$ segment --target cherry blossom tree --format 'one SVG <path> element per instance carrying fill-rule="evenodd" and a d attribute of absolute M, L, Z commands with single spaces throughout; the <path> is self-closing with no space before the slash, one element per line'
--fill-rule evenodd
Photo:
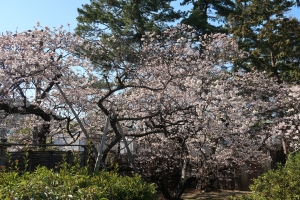
<path fill-rule="evenodd" d="M 282 149 L 283 153 L 287 156 L 287 154 L 295 152 L 299 150 L 299 130 L 300 132 L 299 115 L 300 112 L 299 107 L 299 85 L 287 85 L 281 84 L 281 98 L 276 98 L 276 111 L 273 112 L 272 118 L 264 125 L 264 130 L 266 137 L 264 144 L 265 147 L 272 150 Z"/>
<path fill-rule="evenodd" d="M 298 87 L 291 87 L 283 83 L 279 85 L 265 74 L 256 72 L 241 72 L 232 73 L 226 70 L 231 61 L 248 55 L 238 49 L 233 39 L 223 34 L 204 35 L 197 39 L 191 27 L 180 25 L 165 31 L 160 35 L 144 33 L 142 47 L 131 51 L 136 53 L 135 59 L 128 63 L 123 57 L 124 52 L 117 54 L 118 48 L 110 48 L 119 42 L 112 36 L 109 47 L 99 41 L 94 55 L 110 55 L 111 60 L 107 62 L 111 70 L 102 77 L 95 75 L 89 62 L 77 51 L 77 47 L 91 49 L 87 42 L 60 28 L 53 30 L 37 27 L 33 30 L 15 34 L 9 33 L 0 37 L 0 74 L 1 78 L 0 95 L 1 125 L 13 127 L 31 127 L 41 124 L 40 133 L 43 137 L 66 131 L 75 139 L 81 132 L 89 140 L 93 140 L 94 144 L 99 144 L 105 128 L 105 120 L 109 118 L 109 128 L 105 147 L 100 157 L 102 164 L 106 162 L 108 154 L 118 146 L 124 136 L 132 138 L 135 145 L 133 167 L 137 167 L 139 173 L 147 179 L 157 183 L 167 199 L 179 198 L 190 180 L 197 179 L 206 174 L 213 173 L 212 169 L 217 165 L 224 167 L 239 167 L 247 161 L 265 163 L 270 159 L 263 151 L 273 146 L 272 142 L 277 138 L 281 141 L 293 140 L 293 146 L 297 145 L 298 116 Z M 19 120 L 16 114 L 26 117 L 26 125 Z M 278 116 L 282 112 L 291 114 L 284 118 Z M 289 129 L 289 135 L 285 132 Z"/>
<path fill-rule="evenodd" d="M 73 120 L 74 116 L 62 95 L 58 90 L 60 87 L 68 97 L 69 101 L 73 104 L 74 108 L 78 114 L 85 111 L 88 104 L 83 105 L 82 98 L 77 97 L 83 95 L 87 96 L 92 91 L 87 88 L 89 80 L 83 77 L 82 73 L 89 64 L 86 60 L 74 56 L 75 48 L 81 43 L 81 39 L 66 31 L 61 27 L 57 29 L 51 30 L 47 27 L 43 28 L 38 25 L 31 30 L 15 34 L 8 32 L 0 37 L 0 76 L 1 81 L 0 88 L 0 96 L 1 125 L 10 129 L 17 130 L 25 126 L 31 129 L 35 126 L 39 128 L 38 137 L 38 144 L 45 144 L 47 136 L 65 130 L 71 134 L 69 125 Z M 76 73 L 75 67 L 79 67 L 83 67 L 80 72 Z M 22 120 L 22 116 L 26 116 L 26 123 Z"/>
<path fill-rule="evenodd" d="M 247 73 L 240 72 L 232 74 L 225 69 L 232 60 L 246 54 L 239 51 L 234 41 L 226 35 L 218 34 L 205 36 L 199 40 L 194 35 L 190 28 L 186 26 L 178 26 L 159 35 L 146 33 L 143 39 L 143 47 L 137 52 L 138 58 L 133 63 L 128 63 L 116 58 L 110 63 L 113 67 L 111 73 L 104 77 L 107 81 L 107 89 L 103 90 L 97 103 L 102 113 L 111 117 L 110 124 L 112 128 L 112 138 L 103 153 L 102 158 L 104 163 L 108 152 L 121 140 L 121 133 L 116 123 L 121 123 L 126 136 L 132 137 L 137 144 L 135 151 L 135 161 L 142 175 L 157 183 L 160 187 L 166 198 L 179 198 L 189 180 L 207 173 L 217 164 L 226 167 L 231 165 L 240 166 L 247 161 L 265 163 L 269 160 L 269 155 L 262 153 L 264 145 L 270 138 L 267 131 L 263 131 L 263 119 L 269 117 L 277 118 L 273 114 L 276 109 L 280 108 L 278 101 L 286 94 L 274 80 L 270 79 L 264 74 L 255 72 Z M 109 55 L 112 50 L 99 43 L 99 51 Z M 201 45 L 201 52 L 197 50 L 196 45 Z M 114 37 L 110 41 L 114 43 Z M 114 80 L 112 85 L 110 80 Z"/>

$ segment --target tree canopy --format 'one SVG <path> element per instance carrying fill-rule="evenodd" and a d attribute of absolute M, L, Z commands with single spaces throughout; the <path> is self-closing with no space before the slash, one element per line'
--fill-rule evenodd
<path fill-rule="evenodd" d="M 215 33 L 227 33 L 229 29 L 225 26 L 228 20 L 229 15 L 235 12 L 236 6 L 235 2 L 230 0 L 195 0 L 197 1 L 191 0 L 184 0 L 181 4 L 182 6 L 186 5 L 191 4 L 193 5 L 190 11 L 188 16 L 182 20 L 182 23 L 190 25 L 197 30 L 198 34 Z"/>
<path fill-rule="evenodd" d="M 282 0 L 278 1 L 260 1 L 256 0 L 250 1 L 244 1 L 240 0 L 236 1 L 238 10 L 237 14 L 231 14 L 229 18 L 230 20 L 230 31 L 238 42 L 240 48 L 249 53 L 250 57 L 236 64 L 235 69 L 242 68 L 248 71 L 254 67 L 259 70 L 264 71 L 268 71 L 270 75 L 276 77 L 279 82 L 286 81 L 295 81 L 299 82 L 300 75 L 299 77 L 300 39 L 300 22 L 295 18 L 287 17 L 286 14 L 294 5 L 293 1 Z"/>
<path fill-rule="evenodd" d="M 277 84 L 276 79 L 271 79 L 265 74 L 253 71 L 248 73 L 224 71 L 221 67 L 247 54 L 240 50 L 234 40 L 224 34 L 214 34 L 201 37 L 198 41 L 205 48 L 201 53 L 193 47 L 196 31 L 185 25 L 180 25 L 157 34 L 146 33 L 141 39 L 142 45 L 140 49 L 132 48 L 136 58 L 130 63 L 121 61 L 119 57 L 113 57 L 116 61 L 109 78 L 94 75 L 91 63 L 86 59 L 76 57 L 76 49 L 78 45 L 89 48 L 89 43 L 61 29 L 53 30 L 36 28 L 30 32 L 2 35 L 0 59 L 2 64 L 1 73 L 1 126 L 14 125 L 11 120 L 16 113 L 27 117 L 29 125 L 21 123 L 17 126 L 27 128 L 39 124 L 46 124 L 48 137 L 63 132 L 69 133 L 75 140 L 82 133 L 97 146 L 103 134 L 106 119 L 109 119 L 109 127 L 104 149 L 100 158 L 104 164 L 110 151 L 115 151 L 122 140 L 122 133 L 127 137 L 131 137 L 135 144 L 134 152 L 135 156 L 134 161 L 140 173 L 149 178 L 153 171 L 162 179 L 155 180 L 164 190 L 165 196 L 181 196 L 184 186 L 190 178 L 208 173 L 216 164 L 226 167 L 233 165 L 239 168 L 245 161 L 268 162 L 268 156 L 262 152 L 266 149 L 276 148 L 274 142 L 283 138 L 288 142 L 288 151 L 293 151 L 299 138 L 299 116 L 298 95 L 299 87 L 285 84 Z M 117 41 L 112 39 L 110 45 L 99 42 L 99 48 L 93 50 L 96 55 L 112 55 L 116 51 L 123 50 L 110 48 Z M 176 172 L 181 178 L 170 184 L 168 177 Z M 285 112 L 285 118 L 273 114 L 274 110 Z M 94 87 L 98 80 L 102 80 L 106 87 Z M 262 118 L 262 113 L 271 113 L 268 117 Z M 80 73 L 75 70 L 81 65 Z"/>
<path fill-rule="evenodd" d="M 120 56 L 124 60 L 130 62 L 134 59 L 134 54 L 130 53 L 132 46 L 139 48 L 142 36 L 146 31 L 159 33 L 169 27 L 169 23 L 179 19 L 184 15 L 184 12 L 174 10 L 170 3 L 175 0 L 128 0 L 124 1 L 118 0 L 92 0 L 90 4 L 85 4 L 82 8 L 78 8 L 79 17 L 77 17 L 78 25 L 75 32 L 82 37 L 89 39 L 89 41 L 95 44 L 95 48 L 97 48 L 97 41 L 101 40 L 102 43 L 106 43 L 108 45 L 111 43 L 109 39 L 113 36 L 118 43 L 110 48 L 119 48 L 124 51 L 117 51 L 123 54 L 114 56 Z M 83 51 L 90 56 L 95 66 L 99 65 L 101 70 L 110 69 L 110 64 L 111 60 L 110 55 L 105 56 L 101 56 L 89 54 L 90 51 Z"/>
<path fill-rule="evenodd" d="M 89 62 L 74 56 L 76 46 L 80 44 L 81 40 L 79 37 L 74 37 L 71 33 L 66 31 L 61 28 L 50 30 L 48 27 L 42 28 L 39 25 L 32 30 L 15 34 L 9 33 L 0 37 L 0 53 L 1 77 L 0 92 L 1 98 L 0 105 L 2 125 L 15 132 L 22 128 L 32 128 L 35 126 L 40 127 L 40 143 L 46 143 L 46 136 L 50 136 L 55 130 L 60 131 L 64 130 L 72 135 L 69 128 L 70 123 L 74 117 L 70 115 L 70 111 L 65 102 L 60 100 L 60 95 L 57 88 L 60 83 L 67 94 L 77 86 L 83 82 L 82 75 L 76 74 L 73 67 L 78 66 L 83 66 L 87 67 Z M 70 85 L 70 80 L 76 78 L 78 82 Z M 83 107 L 76 107 L 80 113 Z M 71 101 L 76 99 L 74 94 Z M 88 95 L 89 89 L 85 89 Z"/>

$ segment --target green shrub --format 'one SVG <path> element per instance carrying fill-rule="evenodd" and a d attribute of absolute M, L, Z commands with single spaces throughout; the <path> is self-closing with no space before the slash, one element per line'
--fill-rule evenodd
<path fill-rule="evenodd" d="M 140 176 L 136 175 L 132 177 L 120 176 L 115 172 L 106 172 L 102 171 L 96 174 L 89 173 L 88 168 L 81 168 L 64 163 L 59 172 L 56 173 L 52 170 L 45 167 L 38 167 L 33 173 L 25 172 L 19 175 L 19 172 L 11 170 L 9 171 L 4 168 L 0 169 L 0 199 L 13 199 L 26 200 L 32 199 L 36 200 L 43 199 L 57 200 L 76 199 L 82 199 L 109 200 L 107 199 L 119 200 L 123 199 L 146 200 L 156 199 L 156 192 L 154 184 L 149 184 L 143 181 Z"/>
<path fill-rule="evenodd" d="M 254 180 L 254 184 L 250 186 L 251 191 L 252 189 L 252 194 L 237 198 L 235 199 L 252 200 L 250 199 L 261 200 L 283 200 L 300 199 L 300 153 L 288 156 L 287 162 L 285 166 L 279 166 L 277 170 L 271 170 Z"/>

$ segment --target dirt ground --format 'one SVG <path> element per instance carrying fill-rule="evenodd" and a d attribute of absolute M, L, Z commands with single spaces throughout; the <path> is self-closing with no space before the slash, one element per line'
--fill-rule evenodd
<path fill-rule="evenodd" d="M 230 196 L 244 195 L 251 192 L 245 191 L 227 190 L 218 191 L 212 192 L 203 192 L 195 190 L 190 190 L 186 192 L 182 195 L 183 200 L 188 200 L 225 200 L 230 199 Z"/>
<path fill-rule="evenodd" d="M 223 190 L 211 192 L 203 192 L 196 190 L 187 190 L 182 196 L 183 199 L 186 200 L 229 200 L 231 196 L 235 196 L 244 195 L 250 193 L 249 191 L 245 191 L 229 190 Z M 160 192 L 158 195 L 158 199 L 160 200 L 164 199 L 162 194 Z"/>

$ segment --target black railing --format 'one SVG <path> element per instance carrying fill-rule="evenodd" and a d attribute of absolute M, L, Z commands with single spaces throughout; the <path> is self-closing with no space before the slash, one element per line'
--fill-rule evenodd
<path fill-rule="evenodd" d="M 0 143 L 0 166 L 4 166 L 8 168 L 16 167 L 20 170 L 34 171 L 37 166 L 46 166 L 47 168 L 56 170 L 59 169 L 60 165 L 64 161 L 68 163 L 74 163 L 76 157 L 78 158 L 81 166 L 87 165 L 88 155 L 87 151 L 88 145 L 79 145 L 57 144 L 40 144 L 41 149 L 37 148 L 36 149 L 36 145 L 32 145 L 15 143 Z M 63 147 L 68 147 L 79 146 L 84 147 L 85 151 L 73 151 L 51 150 L 43 149 L 43 147 L 54 147 L 52 146 Z M 14 146 L 25 146 L 29 150 L 15 151 L 8 151 L 8 148 Z"/>

